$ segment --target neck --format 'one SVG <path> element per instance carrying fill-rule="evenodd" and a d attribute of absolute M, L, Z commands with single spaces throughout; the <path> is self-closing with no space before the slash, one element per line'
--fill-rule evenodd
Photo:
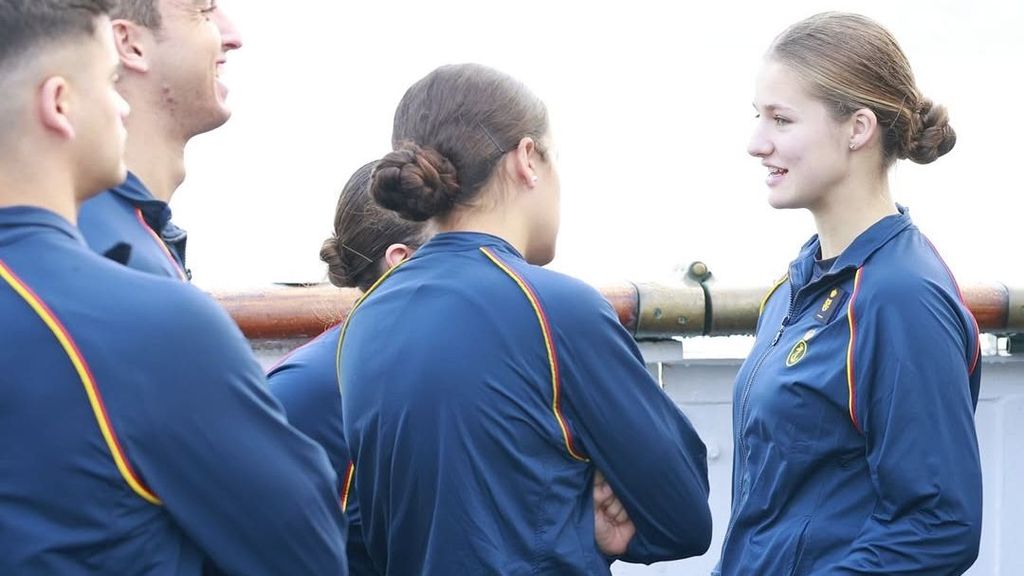
<path fill-rule="evenodd" d="M 436 226 L 437 232 L 478 232 L 490 234 L 501 238 L 508 242 L 518 251 L 525 256 L 528 248 L 528 239 L 527 228 L 521 218 L 516 217 L 516 211 L 510 207 L 499 206 L 492 209 L 479 209 L 472 207 L 450 214 L 444 221 L 437 221 Z"/>
<path fill-rule="evenodd" d="M 890 195 L 886 173 L 882 173 L 881 177 L 868 181 L 851 181 L 843 184 L 826 195 L 828 201 L 811 208 L 815 222 L 821 248 L 821 259 L 829 259 L 838 256 L 862 233 L 884 217 L 899 213 Z"/>
<path fill-rule="evenodd" d="M 132 104 L 132 114 L 128 122 L 128 134 L 125 151 L 125 158 L 128 169 L 138 177 L 154 197 L 168 203 L 173 195 L 185 178 L 184 149 L 188 139 L 177 135 L 164 124 L 167 115 L 151 110 L 146 110 L 144 105 Z"/>
<path fill-rule="evenodd" d="M 77 222 L 78 201 L 76 199 L 76 190 L 71 173 L 65 170 L 54 170 L 60 163 L 51 158 L 19 158 L 15 156 L 6 156 L 6 161 L 0 164 L 0 208 L 19 206 L 31 206 L 41 208 L 58 214 L 73 224 Z"/>

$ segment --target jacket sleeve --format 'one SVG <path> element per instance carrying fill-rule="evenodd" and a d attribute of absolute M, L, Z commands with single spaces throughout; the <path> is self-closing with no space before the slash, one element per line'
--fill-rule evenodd
<path fill-rule="evenodd" d="M 288 574 L 346 575 L 345 522 L 336 490 L 336 480 L 323 449 L 287 424 L 279 404 L 266 392 L 262 372 L 242 335 L 222 310 L 198 292 L 189 304 L 174 310 L 175 324 L 162 338 L 165 348 L 151 352 L 150 374 L 139 376 L 159 380 L 159 385 L 140 386 L 136 405 L 143 407 L 131 419 L 126 440 L 129 456 L 174 521 L 224 573 L 250 576 Z"/>
<path fill-rule="evenodd" d="M 325 449 L 339 483 L 337 489 L 340 498 L 344 493 L 349 474 L 350 457 L 343 431 L 342 405 L 335 366 L 335 351 L 340 330 L 333 329 L 296 351 L 293 356 L 270 371 L 267 377 L 269 391 L 282 405 L 289 423 Z M 364 575 L 378 573 L 370 557 L 362 532 L 360 512 L 353 488 L 349 486 L 350 492 L 345 510 L 348 527 L 346 548 L 350 573 Z"/>
<path fill-rule="evenodd" d="M 982 498 L 980 461 L 974 421 L 971 387 L 980 377 L 980 362 L 977 354 L 978 338 L 975 325 L 947 291 L 920 278 L 887 279 L 885 285 L 855 291 L 849 321 L 852 341 L 847 375 L 851 399 L 850 418 L 866 440 L 866 456 L 878 504 L 841 562 L 827 573 L 831 574 L 961 574 L 975 562 L 980 541 Z"/>
<path fill-rule="evenodd" d="M 709 548 L 711 536 L 711 517 L 708 501 L 709 489 L 705 446 L 688 420 L 648 372 L 635 342 L 622 326 L 610 306 L 596 291 L 587 290 L 587 298 L 576 296 L 570 316 L 557 322 L 566 372 L 563 382 L 565 403 L 572 426 L 579 434 L 581 444 L 595 467 L 603 472 L 613 490 L 625 507 L 637 529 L 626 553 L 618 559 L 630 562 L 648 563 L 700 555 Z"/>

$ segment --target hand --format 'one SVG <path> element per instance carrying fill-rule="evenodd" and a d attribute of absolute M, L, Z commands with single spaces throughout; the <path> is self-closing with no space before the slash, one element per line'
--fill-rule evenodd
<path fill-rule="evenodd" d="M 616 496 L 600 471 L 596 471 L 593 486 L 594 515 L 595 523 L 595 540 L 602 553 L 609 556 L 616 556 L 625 553 L 629 543 L 635 534 L 636 530 L 623 505 Z"/>

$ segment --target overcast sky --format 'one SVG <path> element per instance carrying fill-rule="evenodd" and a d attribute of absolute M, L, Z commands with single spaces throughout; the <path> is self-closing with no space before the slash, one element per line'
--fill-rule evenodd
<path fill-rule="evenodd" d="M 894 198 L 910 207 L 916 223 L 932 238 L 962 282 L 1001 281 L 1023 286 L 1020 153 L 1024 122 L 1020 101 L 1024 84 L 1024 2 L 1003 0 L 810 2 L 688 2 L 641 0 L 610 2 L 448 0 L 333 2 L 310 0 L 271 2 L 219 0 L 242 31 L 245 47 L 231 54 L 225 72 L 235 117 L 218 131 L 195 138 L 187 150 L 188 178 L 172 202 L 176 221 L 190 232 L 189 259 L 198 285 L 205 288 L 261 287 L 274 282 L 323 281 L 325 271 L 317 256 L 321 241 L 330 233 L 337 194 L 354 169 L 389 152 L 392 114 L 407 87 L 440 64 L 474 61 L 496 67 L 523 80 L 548 104 L 560 152 L 563 204 L 559 252 L 552 267 L 595 282 L 671 280 L 676 267 L 698 258 L 707 262 L 722 285 L 767 284 L 780 275 L 814 228 L 809 213 L 775 211 L 766 204 L 765 170 L 744 152 L 753 121 L 753 80 L 767 45 L 787 24 L 824 9 L 853 10 L 877 19 L 894 33 L 908 55 L 924 95 L 947 105 L 959 140 L 952 153 L 925 167 L 901 161 L 892 175 Z"/>

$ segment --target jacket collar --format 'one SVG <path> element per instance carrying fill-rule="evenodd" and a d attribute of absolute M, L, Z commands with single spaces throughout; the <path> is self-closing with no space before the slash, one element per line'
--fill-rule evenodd
<path fill-rule="evenodd" d="M 476 249 L 486 246 L 494 247 L 519 259 L 524 259 L 520 252 L 504 239 L 487 233 L 477 232 L 457 231 L 459 232 L 444 232 L 436 235 L 417 251 L 413 258 L 430 254 L 445 252 L 456 252 Z"/>
<path fill-rule="evenodd" d="M 844 270 L 860 268 L 875 252 L 900 233 L 913 225 L 907 208 L 897 204 L 898 213 L 884 217 L 857 236 L 851 244 L 839 255 L 826 276 L 836 274 Z M 815 260 L 820 253 L 820 240 L 815 234 L 802 248 L 797 259 L 791 263 L 789 271 L 791 283 L 795 286 L 803 286 L 811 279 Z"/>
<path fill-rule="evenodd" d="M 13 206 L 0 209 L 0 243 L 3 243 L 3 237 L 9 233 L 23 230 L 27 227 L 47 228 L 72 240 L 84 246 L 85 242 L 78 228 L 58 214 L 42 208 L 30 206 Z"/>
<path fill-rule="evenodd" d="M 116 187 L 111 189 L 110 192 L 124 199 L 134 206 L 140 209 L 147 223 L 165 239 L 172 241 L 186 233 L 171 222 L 172 212 L 167 203 L 154 197 L 139 178 L 133 173 L 129 171 L 126 180 Z"/>

